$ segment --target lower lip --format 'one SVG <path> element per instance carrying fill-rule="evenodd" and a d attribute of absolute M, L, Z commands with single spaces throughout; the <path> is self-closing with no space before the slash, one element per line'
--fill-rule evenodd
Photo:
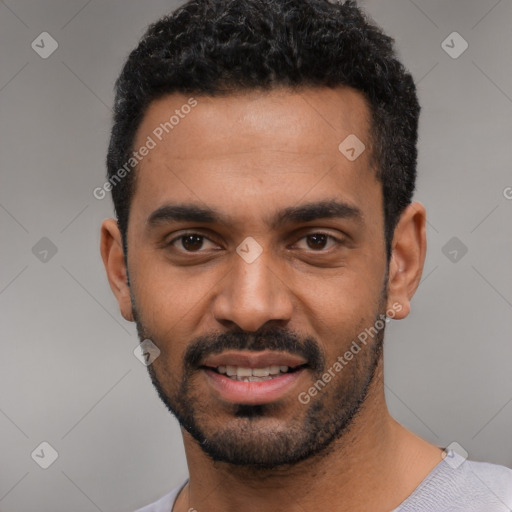
<path fill-rule="evenodd" d="M 233 403 L 254 405 L 272 402 L 283 397 L 292 389 L 304 371 L 303 368 L 290 373 L 286 373 L 268 380 L 256 382 L 248 382 L 233 380 L 226 376 L 209 369 L 203 369 L 209 383 L 223 400 Z"/>

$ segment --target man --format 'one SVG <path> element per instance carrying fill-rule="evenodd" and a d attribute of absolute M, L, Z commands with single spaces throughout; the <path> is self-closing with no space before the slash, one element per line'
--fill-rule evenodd
<path fill-rule="evenodd" d="M 187 482 L 141 512 L 226 512 L 238 510 L 341 511 L 506 511 L 512 508 L 512 471 L 502 466 L 465 461 L 460 455 L 425 442 L 397 423 L 388 412 L 384 396 L 382 347 L 386 322 L 406 317 L 422 272 L 426 248 L 424 206 L 411 200 L 415 185 L 419 107 L 412 78 L 395 57 L 392 40 L 366 18 L 353 2 L 337 4 L 322 0 L 193 0 L 152 26 L 129 57 L 116 84 L 115 120 L 108 155 L 108 172 L 117 218 L 103 222 L 101 250 L 110 284 L 125 319 L 135 321 L 150 375 L 160 398 L 181 423 L 190 477 Z"/>

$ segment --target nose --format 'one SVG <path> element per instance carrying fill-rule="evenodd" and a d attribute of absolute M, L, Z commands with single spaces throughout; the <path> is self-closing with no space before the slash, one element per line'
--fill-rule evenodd
<path fill-rule="evenodd" d="M 272 265 L 264 251 L 253 263 L 248 263 L 238 255 L 234 255 L 233 267 L 221 282 L 221 290 L 215 298 L 213 309 L 213 314 L 217 321 L 225 326 L 233 324 L 246 331 L 256 331 L 269 321 L 285 325 L 290 321 L 293 307 L 291 291 L 277 269 L 277 265 Z"/>

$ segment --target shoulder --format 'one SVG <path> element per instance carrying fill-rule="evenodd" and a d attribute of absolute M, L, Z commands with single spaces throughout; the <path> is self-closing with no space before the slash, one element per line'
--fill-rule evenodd
<path fill-rule="evenodd" d="M 137 510 L 134 512 L 171 512 L 176 499 L 180 491 L 186 484 L 188 480 L 181 485 L 175 488 L 165 495 L 156 501 Z"/>
<path fill-rule="evenodd" d="M 444 511 L 455 512 L 509 512 L 512 508 L 512 470 L 504 466 L 467 460 L 451 450 L 445 458 L 428 476 L 412 494 L 393 512 L 440 512 Z"/>
<path fill-rule="evenodd" d="M 493 495 L 500 500 L 510 508 L 512 507 L 512 469 L 504 466 L 481 462 L 468 461 L 460 467 L 464 469 L 469 484 L 470 482 L 475 489 L 478 489 L 480 493 Z"/>

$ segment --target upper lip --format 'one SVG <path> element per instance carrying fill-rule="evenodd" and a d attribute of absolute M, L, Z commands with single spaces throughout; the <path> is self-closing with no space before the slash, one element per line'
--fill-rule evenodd
<path fill-rule="evenodd" d="M 280 352 L 269 350 L 265 350 L 260 352 L 238 351 L 227 351 L 207 357 L 201 365 L 214 368 L 221 366 L 232 366 L 250 368 L 263 368 L 271 366 L 287 366 L 293 368 L 307 363 L 307 361 L 302 357 L 285 352 Z"/>

